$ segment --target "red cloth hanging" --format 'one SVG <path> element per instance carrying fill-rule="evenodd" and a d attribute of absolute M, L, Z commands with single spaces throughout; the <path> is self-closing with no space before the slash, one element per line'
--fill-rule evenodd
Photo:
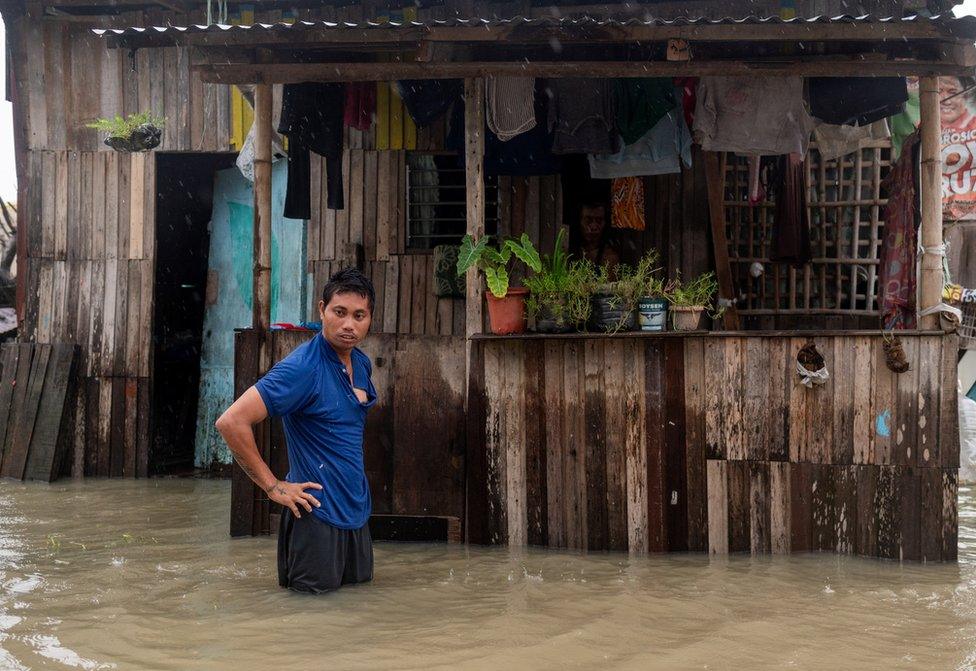
<path fill-rule="evenodd" d="M 347 84 L 345 88 L 344 125 L 363 131 L 369 130 L 372 124 L 373 115 L 376 108 L 376 82 L 356 82 Z"/>
<path fill-rule="evenodd" d="M 919 218 L 918 202 L 916 189 L 919 135 L 917 131 L 905 140 L 899 160 L 893 166 L 883 185 L 889 196 L 884 212 L 884 229 L 880 253 L 880 304 L 883 329 L 914 329 L 916 325 L 916 266 L 917 234 Z"/>

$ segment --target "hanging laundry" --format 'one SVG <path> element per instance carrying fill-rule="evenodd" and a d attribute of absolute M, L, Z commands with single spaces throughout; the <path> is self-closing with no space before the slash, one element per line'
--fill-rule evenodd
<path fill-rule="evenodd" d="M 864 126 L 850 125 L 837 125 L 821 123 L 814 127 L 814 139 L 821 157 L 826 160 L 836 159 L 859 150 L 864 143 L 874 140 L 887 140 L 891 135 L 886 120 L 883 119 Z"/>
<path fill-rule="evenodd" d="M 626 177 L 614 179 L 611 186 L 612 210 L 611 224 L 613 228 L 629 229 L 641 231 L 645 230 L 645 196 L 644 179 L 640 177 Z"/>
<path fill-rule="evenodd" d="M 674 84 L 670 78 L 621 78 L 614 81 L 614 93 L 616 97 L 617 127 L 624 144 L 629 145 L 639 140 L 659 122 L 674 106 Z"/>
<path fill-rule="evenodd" d="M 885 118 L 902 112 L 908 97 L 907 85 L 904 77 L 863 77 L 851 78 L 816 77 L 808 79 L 808 86 L 811 114 L 822 122 L 838 125 L 842 124 L 864 126 Z"/>
<path fill-rule="evenodd" d="M 692 138 L 684 119 L 680 106 L 675 106 L 659 120 L 655 126 L 636 142 L 625 146 L 617 154 L 589 155 L 590 177 L 596 179 L 603 179 L 680 173 L 682 163 L 687 167 L 691 167 L 691 154 Z"/>
<path fill-rule="evenodd" d="M 455 79 L 445 79 L 443 80 L 403 80 L 396 82 L 397 90 L 408 113 L 418 126 L 428 126 L 446 114 L 455 102 L 461 102 L 463 97 L 463 81 Z"/>
<path fill-rule="evenodd" d="M 767 159 L 770 163 L 768 193 L 775 202 L 775 212 L 770 254 L 771 261 L 789 263 L 798 266 L 809 262 L 812 256 L 811 251 L 805 180 L 805 168 L 803 157 L 798 154 L 790 154 Z"/>
<path fill-rule="evenodd" d="M 302 83 L 285 85 L 283 89 L 281 113 L 278 132 L 287 137 L 289 141 L 287 189 L 284 216 L 288 218 L 307 219 L 311 217 L 311 204 L 310 163 L 309 150 L 326 158 L 328 209 L 343 209 L 342 153 L 343 149 L 344 84 Z"/>
<path fill-rule="evenodd" d="M 247 181 L 253 183 L 254 179 L 254 136 L 257 128 L 254 123 L 248 132 L 242 147 L 235 162 L 237 167 Z M 272 163 L 287 156 L 281 145 L 281 138 L 276 133 L 272 133 Z"/>
<path fill-rule="evenodd" d="M 562 169 L 562 159 L 552 153 L 552 136 L 545 123 L 547 116 L 547 102 L 543 83 L 538 79 L 535 98 L 536 125 L 531 129 L 514 137 L 507 141 L 502 141 L 493 133 L 485 133 L 485 144 L 484 170 L 486 175 L 499 176 L 534 176 L 558 174 Z M 464 152 L 464 105 L 455 104 L 450 116 L 447 134 L 445 138 L 445 149 L 458 152 L 462 167 Z"/>
<path fill-rule="evenodd" d="M 916 265 L 917 233 L 920 217 L 917 187 L 919 160 L 919 135 L 915 132 L 904 141 L 901 158 L 894 164 L 882 186 L 889 195 L 884 212 L 884 229 L 880 252 L 879 298 L 883 329 L 913 329 L 916 325 Z"/>
<path fill-rule="evenodd" d="M 376 107 L 376 84 L 371 82 L 346 83 L 345 93 L 344 122 L 346 126 L 362 131 L 368 131 L 371 127 Z"/>
<path fill-rule="evenodd" d="M 487 77 L 486 82 L 486 114 L 488 127 L 503 143 L 536 127 L 535 104 L 535 79 L 528 77 Z"/>
<path fill-rule="evenodd" d="M 705 151 L 727 151 L 744 154 L 779 155 L 794 153 L 805 155 L 813 122 L 806 109 L 803 97 L 803 80 L 798 77 L 703 77 L 699 82 L 693 131 Z"/>
<path fill-rule="evenodd" d="M 620 142 L 617 130 L 612 81 L 608 79 L 567 78 L 548 80 L 548 127 L 553 133 L 553 154 L 614 154 L 620 149 Z"/>
<path fill-rule="evenodd" d="M 747 157 L 749 186 L 748 201 L 750 206 L 754 206 L 762 202 L 766 199 L 766 192 L 764 184 L 760 177 L 761 173 L 762 157 L 755 155 L 751 155 Z"/>
<path fill-rule="evenodd" d="M 917 77 L 907 77 L 906 81 L 908 90 L 908 97 L 902 112 L 893 116 L 888 119 L 891 133 L 892 153 L 892 160 L 896 161 L 900 157 L 902 146 L 905 140 L 917 130 L 920 120 L 920 98 Z"/>
<path fill-rule="evenodd" d="M 699 81 L 697 77 L 676 77 L 673 81 L 678 90 L 680 97 L 686 123 L 689 128 L 693 128 L 694 117 L 694 113 L 697 101 L 697 89 Z"/>

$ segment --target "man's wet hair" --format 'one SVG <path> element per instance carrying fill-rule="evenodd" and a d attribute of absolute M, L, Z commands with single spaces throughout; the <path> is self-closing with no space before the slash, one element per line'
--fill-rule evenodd
<path fill-rule="evenodd" d="M 371 314 L 374 308 L 375 298 L 374 287 L 372 281 L 356 268 L 350 267 L 335 273 L 324 286 L 322 297 L 323 303 L 327 306 L 336 294 L 345 293 L 354 293 L 366 299 Z"/>

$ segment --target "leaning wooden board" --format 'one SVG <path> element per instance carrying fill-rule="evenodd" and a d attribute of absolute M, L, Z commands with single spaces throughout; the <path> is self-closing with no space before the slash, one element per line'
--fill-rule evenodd
<path fill-rule="evenodd" d="M 7 343 L 3 345 L 0 354 L 0 448 L 0 477 L 52 481 L 64 472 L 74 434 L 77 346 L 69 344 L 52 344 Z"/>

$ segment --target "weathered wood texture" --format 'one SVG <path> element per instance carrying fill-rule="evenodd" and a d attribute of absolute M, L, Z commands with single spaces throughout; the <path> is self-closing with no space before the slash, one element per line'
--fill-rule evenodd
<path fill-rule="evenodd" d="M 70 344 L 54 344 L 6 343 L 0 353 L 0 477 L 35 480 L 51 481 L 70 471 L 70 448 L 74 434 L 75 395 L 77 388 L 76 364 L 78 348 Z"/>
<path fill-rule="evenodd" d="M 202 82 L 198 73 L 191 71 L 190 49 L 185 47 L 127 51 L 107 48 L 106 42 L 90 32 L 90 23 L 61 22 L 30 15 L 22 21 L 20 52 L 22 60 L 14 64 L 25 76 L 28 150 L 69 149 L 84 151 L 112 151 L 102 143 L 101 133 L 85 125 L 98 117 L 111 117 L 148 111 L 167 120 L 160 150 L 219 151 L 230 149 L 230 87 Z M 131 25 L 143 25 L 164 18 L 157 12 L 134 12 L 124 15 Z M 205 22 L 205 16 L 198 11 L 181 15 L 179 21 Z"/>
<path fill-rule="evenodd" d="M 371 335 L 362 346 L 373 362 L 373 379 L 379 397 L 367 420 L 364 452 L 365 466 L 371 489 L 374 513 L 381 514 L 453 517 L 464 518 L 465 420 L 463 411 L 465 342 L 463 338 L 380 334 Z M 280 512 L 235 464 L 233 468 L 231 534 L 237 536 L 271 533 L 271 516 Z M 236 333 L 235 395 L 239 396 L 263 374 L 259 362 L 260 339 L 256 331 L 246 330 Z M 287 448 L 279 420 L 271 420 L 255 428 L 259 449 L 275 474 L 283 479 L 288 469 Z M 275 362 L 314 335 L 307 332 L 271 331 L 269 348 Z"/>
<path fill-rule="evenodd" d="M 32 151 L 29 160 L 30 174 L 25 272 L 32 291 L 27 302 L 20 338 L 38 343 L 71 343 L 80 346 L 76 369 L 79 380 L 71 466 L 72 476 L 145 476 L 148 471 L 149 408 L 155 241 L 155 164 L 154 155 L 85 151 Z"/>
<path fill-rule="evenodd" d="M 468 525 L 483 531 L 476 541 L 512 545 L 532 544 L 594 550 L 743 552 L 757 554 L 820 551 L 904 559 L 953 560 L 957 525 L 954 500 L 959 446 L 953 386 L 939 387 L 947 353 L 954 362 L 956 338 L 914 333 L 902 336 L 912 369 L 898 376 L 885 367 L 881 336 L 815 336 L 814 341 L 827 360 L 831 377 L 825 385 L 806 389 L 795 374 L 796 354 L 806 339 L 764 335 L 732 335 L 478 340 L 483 406 L 474 406 L 484 435 L 483 443 L 469 440 L 469 463 L 484 462 L 487 506 L 469 510 Z"/>

